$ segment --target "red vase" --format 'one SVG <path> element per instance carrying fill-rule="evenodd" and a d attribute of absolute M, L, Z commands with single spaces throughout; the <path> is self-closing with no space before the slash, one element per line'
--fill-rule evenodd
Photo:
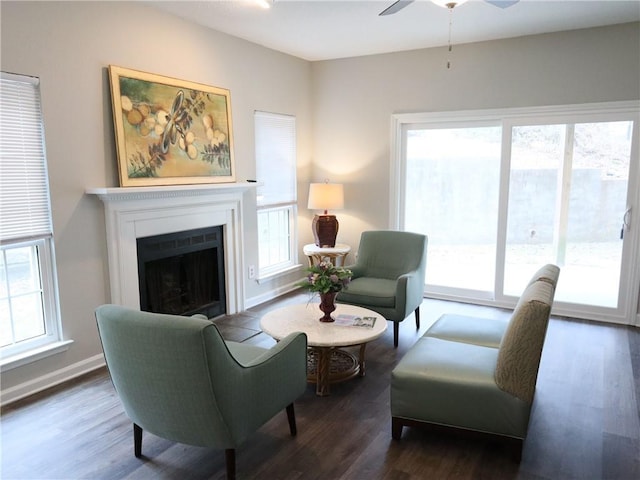
<path fill-rule="evenodd" d="M 329 293 L 320 294 L 320 303 L 319 308 L 324 314 L 324 316 L 320 318 L 320 322 L 333 322 L 336 320 L 331 317 L 331 313 L 336 310 L 335 299 L 338 292 L 327 292 Z"/>

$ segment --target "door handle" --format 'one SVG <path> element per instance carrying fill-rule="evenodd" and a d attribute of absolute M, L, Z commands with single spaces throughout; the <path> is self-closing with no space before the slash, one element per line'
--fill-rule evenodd
<path fill-rule="evenodd" d="M 628 207 L 623 216 L 623 223 L 620 234 L 620 240 L 623 240 L 625 230 L 629 230 L 630 226 L 631 216 L 632 207 Z"/>
<path fill-rule="evenodd" d="M 631 228 L 630 227 L 631 217 L 632 207 L 628 207 L 624 214 L 623 219 L 623 227 L 627 229 Z"/>

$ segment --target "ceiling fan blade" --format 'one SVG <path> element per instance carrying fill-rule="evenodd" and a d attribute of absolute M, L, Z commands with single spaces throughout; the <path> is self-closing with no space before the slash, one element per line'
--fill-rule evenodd
<path fill-rule="evenodd" d="M 391 15 L 396 13 L 410 4 L 415 0 L 398 0 L 392 4 L 381 12 L 380 11 L 379 16 Z"/>
<path fill-rule="evenodd" d="M 519 0 L 484 0 L 488 3 L 501 8 L 507 8 L 519 2 Z"/>

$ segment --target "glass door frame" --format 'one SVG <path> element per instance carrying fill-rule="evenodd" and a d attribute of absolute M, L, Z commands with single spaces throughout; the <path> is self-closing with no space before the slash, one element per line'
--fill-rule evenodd
<path fill-rule="evenodd" d="M 544 124 L 568 124 L 616 121 L 634 121 L 633 126 L 627 196 L 627 207 L 631 213 L 623 245 L 619 298 L 617 308 L 596 307 L 555 301 L 553 310 L 554 314 L 607 322 L 640 326 L 640 315 L 638 304 L 640 293 L 640 221 L 635 220 L 640 217 L 640 152 L 639 148 L 640 128 L 640 100 L 591 104 L 470 111 L 416 113 L 392 115 L 390 177 L 390 229 L 403 229 L 405 200 L 402 195 L 406 174 L 406 146 L 407 130 L 421 125 L 431 128 L 463 127 L 498 121 L 503 125 L 502 141 L 495 283 L 493 299 L 482 295 L 468 297 L 463 291 L 442 292 L 438 289 L 425 289 L 425 294 L 430 297 L 511 308 L 516 304 L 518 298 L 503 294 L 507 233 L 507 220 L 510 174 L 511 142 L 512 127 L 516 126 Z"/>

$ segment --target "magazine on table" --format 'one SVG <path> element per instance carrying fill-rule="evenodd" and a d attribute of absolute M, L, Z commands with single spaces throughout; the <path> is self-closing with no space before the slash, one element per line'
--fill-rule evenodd
<path fill-rule="evenodd" d="M 368 328 L 373 328 L 375 324 L 377 317 L 373 317 L 367 316 L 362 317 L 357 315 L 343 314 L 338 314 L 335 318 L 335 324 L 342 326 L 352 326 Z"/>

